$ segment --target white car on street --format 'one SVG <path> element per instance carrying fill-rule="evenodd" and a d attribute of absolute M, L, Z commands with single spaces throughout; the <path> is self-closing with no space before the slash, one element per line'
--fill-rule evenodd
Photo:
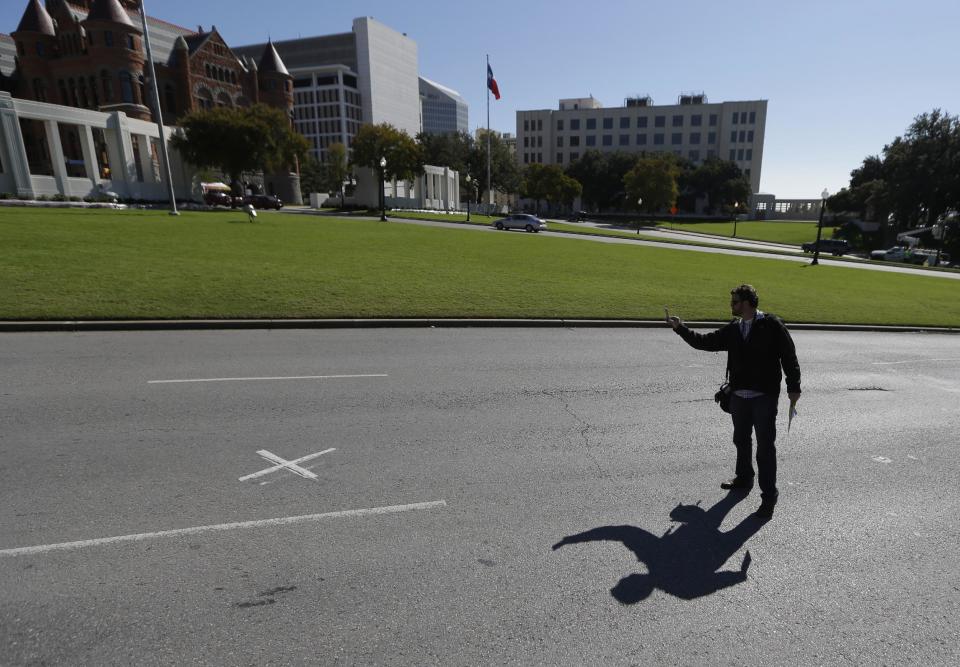
<path fill-rule="evenodd" d="M 547 228 L 546 223 L 541 219 L 533 215 L 527 214 L 511 214 L 504 218 L 496 220 L 492 224 L 495 228 L 499 230 L 522 229 L 528 232 L 538 232 Z"/>

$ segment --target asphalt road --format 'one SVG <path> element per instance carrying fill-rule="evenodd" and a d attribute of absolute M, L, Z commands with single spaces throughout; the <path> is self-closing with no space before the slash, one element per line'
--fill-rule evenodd
<path fill-rule="evenodd" d="M 362 330 L 40 334 L 4 334 L 0 349 L 0 663 L 7 664 L 677 664 L 957 664 L 960 659 L 960 464 L 957 459 L 960 340 L 954 335 L 795 332 L 804 377 L 799 416 L 788 435 L 782 413 L 779 446 L 781 501 L 773 520 L 763 525 L 750 517 L 759 500 L 727 496 L 717 487 L 733 467 L 729 422 L 710 399 L 722 375 L 723 357 L 693 350 L 666 329 L 378 329 Z M 318 455 L 277 470 L 264 452 L 287 461 Z"/>

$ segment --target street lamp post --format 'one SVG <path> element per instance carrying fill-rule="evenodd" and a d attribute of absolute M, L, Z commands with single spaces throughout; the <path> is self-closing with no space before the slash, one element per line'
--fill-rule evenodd
<path fill-rule="evenodd" d="M 738 200 L 733 203 L 734 215 L 734 222 L 733 233 L 732 237 L 736 239 L 739 206 L 740 204 Z"/>
<path fill-rule="evenodd" d="M 470 208 L 472 193 L 473 192 L 471 183 L 472 181 L 470 174 L 466 174 L 465 181 L 466 182 L 468 191 L 467 196 L 467 216 L 466 221 L 470 223 L 471 217 L 471 213 Z"/>
<path fill-rule="evenodd" d="M 824 189 L 821 194 L 821 199 L 822 199 L 817 231 L 817 236 L 814 251 L 814 256 L 811 265 L 818 265 L 819 263 L 818 259 L 819 255 L 820 246 L 819 246 L 821 238 L 824 213 L 826 206 L 826 200 L 829 196 L 828 190 Z"/>
<path fill-rule="evenodd" d="M 385 156 L 379 160 L 381 180 L 381 221 L 387 221 L 385 213 L 385 170 L 387 163 Z"/>
<path fill-rule="evenodd" d="M 642 198 L 638 197 L 637 201 L 638 207 L 638 214 L 639 212 L 640 214 L 643 201 Z M 638 216 L 637 227 L 637 235 L 641 234 L 640 233 L 640 230 L 641 222 Z"/>

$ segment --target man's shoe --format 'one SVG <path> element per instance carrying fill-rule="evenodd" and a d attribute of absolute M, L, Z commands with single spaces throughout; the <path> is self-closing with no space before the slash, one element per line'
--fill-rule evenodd
<path fill-rule="evenodd" d="M 762 520 L 768 520 L 772 519 L 776 502 L 771 502 L 763 501 L 755 513 L 754 516 Z"/>
<path fill-rule="evenodd" d="M 739 490 L 748 491 L 753 488 L 753 480 L 745 480 L 741 478 L 734 478 L 732 479 L 721 483 L 720 488 L 726 490 Z"/>

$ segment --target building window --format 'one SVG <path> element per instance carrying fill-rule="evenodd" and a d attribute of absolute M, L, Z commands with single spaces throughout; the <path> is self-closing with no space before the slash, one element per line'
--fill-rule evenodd
<path fill-rule="evenodd" d="M 641 145 L 642 146 L 647 145 L 647 135 L 645 134 L 638 134 L 636 138 L 637 138 L 637 145 Z"/>
<path fill-rule="evenodd" d="M 563 136 L 558 136 L 557 139 L 557 147 L 561 147 L 562 148 L 564 144 L 563 140 Z"/>
<path fill-rule="evenodd" d="M 76 125 L 62 123 L 58 123 L 58 128 L 64 160 L 64 164 L 67 176 L 73 178 L 83 178 L 87 177 L 85 161 L 83 155 L 80 138 L 80 128 Z"/>
<path fill-rule="evenodd" d="M 654 133 L 654 145 L 663 145 L 664 143 L 664 134 L 660 133 L 656 133 L 655 135 Z"/>
<path fill-rule="evenodd" d="M 737 139 L 737 132 L 738 131 L 734 130 L 730 132 L 730 142 L 732 143 L 736 143 Z"/>
<path fill-rule="evenodd" d="M 752 110 L 749 114 L 749 123 L 751 124 L 755 124 L 756 120 L 756 112 Z"/>
<path fill-rule="evenodd" d="M 684 123 L 683 122 L 683 115 L 673 115 L 672 120 L 672 127 L 683 127 Z"/>
<path fill-rule="evenodd" d="M 754 140 L 754 130 L 749 130 L 747 133 L 747 142 L 752 143 Z"/>
<path fill-rule="evenodd" d="M 529 163 L 529 153 L 524 152 L 524 162 L 525 164 Z"/>
<path fill-rule="evenodd" d="M 740 148 L 742 149 L 738 149 L 737 154 L 737 159 L 741 162 L 744 158 L 744 149 Z"/>
<path fill-rule="evenodd" d="M 563 162 L 563 153 L 559 151 L 556 155 L 556 159 L 555 161 L 562 164 Z"/>
<path fill-rule="evenodd" d="M 586 129 L 589 130 L 595 130 L 596 128 L 596 119 L 594 118 L 588 118 L 586 121 Z"/>
<path fill-rule="evenodd" d="M 104 32 L 104 40 L 105 46 L 109 47 L 113 47 L 114 45 L 113 32 L 108 30 Z"/>
<path fill-rule="evenodd" d="M 579 158 L 579 153 L 577 152 L 571 152 L 570 155 L 570 162 L 574 162 L 578 160 Z"/>
<path fill-rule="evenodd" d="M 739 142 L 743 144 L 746 140 L 746 133 L 744 130 L 740 130 L 739 133 Z"/>
<path fill-rule="evenodd" d="M 54 175 L 50 150 L 44 122 L 39 120 L 20 118 L 19 120 L 25 151 L 27 155 L 28 168 L 30 175 L 52 176 Z"/>
<path fill-rule="evenodd" d="M 752 158 L 752 149 L 746 149 L 746 160 L 751 162 Z"/>
<path fill-rule="evenodd" d="M 530 130 L 530 127 L 529 120 L 524 120 L 524 130 L 525 132 Z"/>
<path fill-rule="evenodd" d="M 709 117 L 709 126 L 713 127 L 717 126 L 718 120 L 718 115 L 716 114 L 710 114 Z"/>
<path fill-rule="evenodd" d="M 45 52 L 44 45 L 42 42 L 37 42 L 36 45 L 36 51 L 38 56 L 43 57 L 44 57 Z"/>
<path fill-rule="evenodd" d="M 596 146 L 596 135 L 587 135 L 586 138 L 586 146 L 590 147 L 595 146 Z"/>
<path fill-rule="evenodd" d="M 744 170 L 744 175 L 748 178 L 750 178 L 751 174 L 751 170 L 752 169 L 748 168 Z"/>
<path fill-rule="evenodd" d="M 641 116 L 643 117 L 638 117 L 638 122 L 637 127 L 640 128 L 644 128 L 648 127 L 648 118 L 645 116 Z"/>
<path fill-rule="evenodd" d="M 739 118 L 739 114 L 738 112 L 734 112 L 732 116 L 732 124 L 738 124 Z"/>
<path fill-rule="evenodd" d="M 690 134 L 689 143 L 693 145 L 699 145 L 701 141 L 701 134 L 698 132 L 694 132 Z"/>
<path fill-rule="evenodd" d="M 682 144 L 682 133 L 671 133 L 671 145 L 678 145 Z"/>
<path fill-rule="evenodd" d="M 689 159 L 694 162 L 699 161 L 700 157 L 700 151 L 698 150 L 690 150 L 689 153 Z"/>
<path fill-rule="evenodd" d="M 602 136 L 602 145 L 605 146 L 612 146 L 612 135 L 606 135 L 606 134 Z"/>
<path fill-rule="evenodd" d="M 556 128 L 559 132 L 564 130 L 564 123 L 563 119 L 558 119 L 556 123 Z"/>
<path fill-rule="evenodd" d="M 127 46 L 130 51 L 136 50 L 136 42 L 134 36 L 127 34 Z"/>
<path fill-rule="evenodd" d="M 538 136 L 537 139 L 537 147 L 542 147 L 543 145 L 543 138 L 542 136 Z"/>
<path fill-rule="evenodd" d="M 537 160 L 539 163 L 543 163 L 542 153 L 538 153 L 537 156 Z"/>
<path fill-rule="evenodd" d="M 716 157 L 717 155 L 716 151 L 712 149 L 708 149 L 707 152 L 707 156 L 706 154 L 707 159 L 711 159 Z"/>
<path fill-rule="evenodd" d="M 542 119 L 538 120 L 537 121 L 537 131 L 541 131 L 543 130 L 543 126 Z"/>
<path fill-rule="evenodd" d="M 619 134 L 618 145 L 621 146 L 628 146 L 629 144 L 629 135 L 625 134 L 621 134 L 620 136 Z"/>
<path fill-rule="evenodd" d="M 123 103 L 133 103 L 134 99 L 133 94 L 133 88 L 132 77 L 129 72 L 124 71 L 120 73 L 121 99 Z"/>
<path fill-rule="evenodd" d="M 657 115 L 659 116 L 655 116 L 655 127 L 657 128 L 661 128 L 665 127 L 665 116 L 663 116 Z"/>
<path fill-rule="evenodd" d="M 579 130 L 580 128 L 580 119 L 571 119 L 570 122 L 570 130 Z"/>
<path fill-rule="evenodd" d="M 175 114 L 177 113 L 176 104 L 176 99 L 174 87 L 170 84 L 167 84 L 164 89 L 164 95 L 166 106 L 166 110 L 168 113 Z"/>
<path fill-rule="evenodd" d="M 628 129 L 630 126 L 630 117 L 620 117 L 619 122 L 619 129 Z"/>
<path fill-rule="evenodd" d="M 46 102 L 46 96 L 45 87 L 42 79 L 36 78 L 33 81 L 33 87 L 34 97 L 37 101 Z"/>
<path fill-rule="evenodd" d="M 691 126 L 698 127 L 702 125 L 702 114 L 696 114 L 691 116 Z"/>
<path fill-rule="evenodd" d="M 716 143 L 716 133 L 714 132 L 709 132 L 707 136 L 707 143 L 708 145 L 712 145 Z"/>
<path fill-rule="evenodd" d="M 603 118 L 603 129 L 612 129 L 613 127 L 613 119 L 611 118 Z"/>
<path fill-rule="evenodd" d="M 524 146 L 525 148 L 529 148 L 529 137 L 525 136 L 524 139 Z"/>
<path fill-rule="evenodd" d="M 736 150 L 734 149 L 730 149 L 729 152 L 729 161 L 733 162 L 736 158 Z"/>
<path fill-rule="evenodd" d="M 569 146 L 572 147 L 578 147 L 580 144 L 580 137 L 578 136 L 571 136 L 569 139 Z"/>

